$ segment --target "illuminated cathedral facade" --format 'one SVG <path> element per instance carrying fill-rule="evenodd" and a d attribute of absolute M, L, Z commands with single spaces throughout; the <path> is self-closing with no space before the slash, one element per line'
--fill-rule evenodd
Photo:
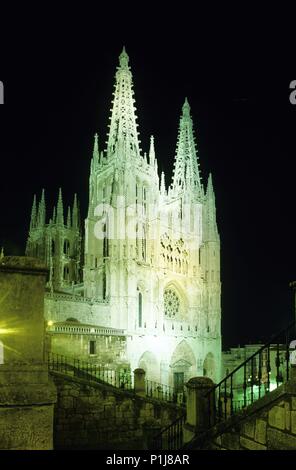
<path fill-rule="evenodd" d="M 65 217 L 61 191 L 50 221 L 46 220 L 45 199 L 43 194 L 38 206 L 34 200 L 26 254 L 42 258 L 49 268 L 48 291 L 45 297 L 45 316 L 52 322 L 63 322 L 70 318 L 84 324 L 122 330 L 126 336 L 126 358 L 132 370 L 140 367 L 146 371 L 147 378 L 165 384 L 177 386 L 194 376 L 207 375 L 217 381 L 220 377 L 221 351 L 221 326 L 220 241 L 216 221 L 215 197 L 211 175 L 205 188 L 200 176 L 199 164 L 189 103 L 186 98 L 182 108 L 171 184 L 167 188 L 164 173 L 159 174 L 153 136 L 147 153 L 142 152 L 138 135 L 132 77 L 128 55 L 123 48 L 116 73 L 107 145 L 103 150 L 96 134 L 90 168 L 89 187 L 89 206 L 84 228 L 79 223 L 79 209 L 76 196 Z"/>

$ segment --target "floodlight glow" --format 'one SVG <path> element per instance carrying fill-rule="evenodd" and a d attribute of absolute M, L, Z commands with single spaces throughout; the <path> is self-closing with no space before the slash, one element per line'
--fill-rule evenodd
<path fill-rule="evenodd" d="M 14 334 L 18 332 L 18 329 L 16 328 L 0 328 L 0 335 L 9 335 Z"/>
<path fill-rule="evenodd" d="M 19 319 L 15 318 L 10 318 L 9 321 L 1 321 L 0 324 L 0 335 L 2 336 L 7 335 L 11 335 L 20 334 L 24 332 L 24 328 L 19 326 Z"/>

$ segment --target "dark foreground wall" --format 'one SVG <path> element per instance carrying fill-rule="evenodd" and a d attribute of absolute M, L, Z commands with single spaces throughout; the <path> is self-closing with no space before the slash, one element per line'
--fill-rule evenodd
<path fill-rule="evenodd" d="M 5 257 L 0 260 L 0 301 L 1 305 L 0 318 L 0 449 L 17 450 L 48 450 L 53 448 L 53 419 L 54 403 L 56 399 L 56 390 L 48 373 L 47 364 L 44 360 L 44 289 L 47 272 L 46 268 L 36 259 L 24 257 Z"/>
<path fill-rule="evenodd" d="M 183 412 L 182 408 L 175 405 L 134 395 L 134 393 L 120 390 L 106 385 L 88 382 L 82 379 L 65 376 L 53 371 L 52 375 L 58 391 L 58 398 L 55 410 L 54 431 L 54 449 L 143 449 L 148 448 L 152 436 L 162 428 L 170 424 Z"/>

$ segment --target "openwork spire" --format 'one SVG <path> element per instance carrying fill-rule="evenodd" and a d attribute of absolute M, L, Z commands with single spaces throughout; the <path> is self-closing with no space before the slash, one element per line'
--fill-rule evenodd
<path fill-rule="evenodd" d="M 182 114 L 180 120 L 178 137 L 176 154 L 175 158 L 173 179 L 172 188 L 172 194 L 175 198 L 186 189 L 186 193 L 190 191 L 193 196 L 198 199 L 202 197 L 203 192 L 199 170 L 199 166 L 197 158 L 197 152 L 195 142 L 192 120 L 190 114 L 190 106 L 186 97 L 182 110 Z"/>
<path fill-rule="evenodd" d="M 59 193 L 57 207 L 56 223 L 59 224 L 64 225 L 64 212 L 63 208 L 62 191 L 60 187 L 59 189 Z"/>
<path fill-rule="evenodd" d="M 78 228 L 79 222 L 79 218 L 78 207 L 77 196 L 75 192 L 74 197 L 73 207 L 72 214 L 72 222 L 73 228 Z"/>
<path fill-rule="evenodd" d="M 114 95 L 110 127 L 107 145 L 107 157 L 111 156 L 115 151 L 118 144 L 121 144 L 123 150 L 125 155 L 129 154 L 140 155 L 136 118 L 133 95 L 134 95 L 133 89 L 132 76 L 129 65 L 129 58 L 124 47 L 119 57 L 119 67 L 117 68 Z"/>
<path fill-rule="evenodd" d="M 37 219 L 37 212 L 36 199 L 36 195 L 34 195 L 32 208 L 31 215 L 30 227 L 30 231 L 36 227 Z"/>
<path fill-rule="evenodd" d="M 94 160 L 98 160 L 99 158 L 99 151 L 98 138 L 98 134 L 96 133 L 94 137 L 94 141 L 93 156 Z"/>
<path fill-rule="evenodd" d="M 93 157 L 91 161 L 91 173 L 97 170 L 99 164 L 100 156 L 99 151 L 98 134 L 96 133 L 94 137 L 94 138 Z"/>
<path fill-rule="evenodd" d="M 37 223 L 37 224 L 39 227 L 43 227 L 45 224 L 46 215 L 45 200 L 45 192 L 43 188 L 42 192 L 41 199 L 38 206 Z"/>
<path fill-rule="evenodd" d="M 53 209 L 52 222 L 54 225 L 56 222 L 56 208 L 54 205 Z"/>
<path fill-rule="evenodd" d="M 212 179 L 212 175 L 210 173 L 209 175 L 206 192 L 205 205 L 205 212 L 206 210 L 205 218 L 206 224 L 205 233 L 209 241 L 210 240 L 216 240 L 218 236 L 219 238 L 216 220 L 216 211 L 215 196 Z"/>
<path fill-rule="evenodd" d="M 69 227 L 70 229 L 71 225 L 71 210 L 69 206 L 68 205 L 67 220 L 67 227 Z"/>
<path fill-rule="evenodd" d="M 150 141 L 149 158 L 149 163 L 152 165 L 154 165 L 155 159 L 155 154 L 154 141 L 154 137 L 152 136 L 150 137 Z"/>
<path fill-rule="evenodd" d="M 160 191 L 160 192 L 163 197 L 166 193 L 165 178 L 165 176 L 163 170 L 161 173 Z"/>

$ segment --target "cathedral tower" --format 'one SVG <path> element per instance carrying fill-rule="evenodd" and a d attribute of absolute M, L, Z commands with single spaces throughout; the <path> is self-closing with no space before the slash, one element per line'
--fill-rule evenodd
<path fill-rule="evenodd" d="M 180 119 L 172 183 L 166 188 L 164 174 L 159 178 L 154 138 L 152 136 L 147 154 L 142 152 L 137 127 L 132 75 L 127 54 L 123 48 L 116 73 L 107 146 L 103 151 L 97 135 L 95 136 L 89 183 L 89 206 L 85 226 L 84 292 L 86 297 L 108 304 L 108 325 L 125 329 L 128 336 L 128 357 L 132 368 L 143 367 L 147 372 L 148 378 L 177 386 L 191 377 L 205 373 L 217 381 L 220 374 L 221 341 L 220 324 L 221 317 L 220 300 L 220 245 L 216 222 L 214 188 L 210 177 L 205 191 L 202 183 L 189 103 L 185 98 Z"/>

